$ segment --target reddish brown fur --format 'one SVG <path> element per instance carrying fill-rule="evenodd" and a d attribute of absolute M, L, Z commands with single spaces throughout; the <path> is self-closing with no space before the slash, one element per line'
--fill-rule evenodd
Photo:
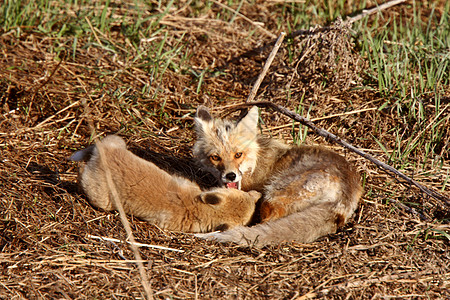
<path fill-rule="evenodd" d="M 79 183 L 87 195 L 92 205 L 107 210 L 115 209 L 114 201 L 111 197 L 111 189 L 106 179 L 106 170 L 110 172 L 121 202 L 126 212 L 153 223 L 164 229 L 194 232 L 205 232 L 214 230 L 218 228 L 231 228 L 235 226 L 248 224 L 254 212 L 256 201 L 260 198 L 261 194 L 255 191 L 247 192 L 222 188 L 217 188 L 210 191 L 202 192 L 198 185 L 186 179 L 172 175 L 160 169 L 155 165 L 136 156 L 126 149 L 125 142 L 117 136 L 108 136 L 92 147 L 80 151 L 71 156 L 76 160 L 86 160 L 85 164 L 80 168 Z M 104 154 L 104 160 L 99 156 Z"/>
<path fill-rule="evenodd" d="M 300 242 L 311 242 L 324 235 L 335 232 L 337 228 L 344 225 L 354 212 L 361 196 L 362 190 L 358 174 L 354 169 L 343 157 L 332 151 L 322 147 L 312 146 L 289 146 L 277 140 L 257 135 L 257 126 L 246 126 L 247 133 L 240 130 L 239 134 L 250 136 L 254 133 L 257 146 L 250 148 L 237 150 L 256 158 L 256 163 L 253 168 L 242 174 L 241 189 L 246 190 L 256 190 L 262 192 L 264 196 L 259 211 L 262 223 L 251 227 L 240 226 L 226 232 L 203 235 L 201 237 L 225 242 L 230 241 L 245 245 L 250 244 L 261 246 L 270 243 L 293 240 Z M 209 115 L 206 119 L 196 120 L 199 141 L 194 147 L 196 155 L 204 163 L 201 156 L 203 148 L 207 148 L 212 152 L 220 152 L 224 149 L 234 148 L 226 144 L 222 145 L 220 143 L 208 144 L 209 138 L 219 142 L 221 137 L 214 137 L 214 132 L 207 131 L 213 121 L 216 127 L 222 124 L 231 124 L 224 121 L 214 121 Z M 255 107 L 243 120 L 247 124 L 256 124 L 255 115 Z M 202 116 L 206 116 L 205 108 L 200 108 Z M 234 125 L 237 129 L 240 123 Z M 225 162 L 224 169 L 228 168 Z"/>

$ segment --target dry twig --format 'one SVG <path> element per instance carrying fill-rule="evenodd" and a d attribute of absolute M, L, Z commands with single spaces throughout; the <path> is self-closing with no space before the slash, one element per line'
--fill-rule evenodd
<path fill-rule="evenodd" d="M 246 101 L 247 102 L 252 102 L 255 97 L 260 85 L 266 74 L 283 41 L 286 34 L 285 32 L 281 32 L 275 44 L 273 49 L 267 59 L 263 68 L 263 69 L 253 87 Z"/>
<path fill-rule="evenodd" d="M 254 85 L 246 102 L 249 105 L 255 105 L 261 107 L 269 107 L 291 118 L 312 129 L 316 133 L 321 136 L 331 140 L 336 143 L 356 153 L 372 162 L 388 173 L 392 173 L 404 179 L 408 185 L 414 185 L 427 195 L 443 202 L 445 205 L 450 206 L 450 199 L 436 191 L 430 189 L 422 185 L 391 166 L 378 160 L 372 156 L 357 148 L 335 135 L 325 130 L 314 125 L 311 121 L 284 107 L 267 101 L 257 102 L 252 102 L 262 81 L 264 78 L 280 46 L 285 34 L 283 32 L 278 39 L 263 68 L 263 69 Z M 419 213 L 414 209 L 406 206 L 398 201 L 393 200 L 396 204 L 425 220 L 429 218 Z M 394 4 L 378 8 L 378 10 L 390 7 L 393 5 L 403 2 L 401 1 L 392 1 L 396 3 Z M 377 10 L 369 10 L 371 11 L 367 13 L 372 13 Z M 399 181 L 403 184 L 406 183 Z"/>
<path fill-rule="evenodd" d="M 372 156 L 357 148 L 347 142 L 339 137 L 325 130 L 314 125 L 311 121 L 288 109 L 282 106 L 266 101 L 248 103 L 248 105 L 254 105 L 261 107 L 271 108 L 312 129 L 316 133 L 321 136 L 331 140 L 336 143 L 356 153 L 372 162 L 385 171 L 395 174 L 405 180 L 408 185 L 414 185 L 427 195 L 444 203 L 445 205 L 450 206 L 450 199 L 436 191 L 430 189 L 417 182 L 396 169 L 378 160 Z M 412 213 L 413 212 L 418 213 L 410 207 Z M 400 183 L 404 184 L 406 183 L 402 182 Z"/>
<path fill-rule="evenodd" d="M 98 147 L 99 155 L 100 159 L 105 171 L 106 181 L 108 186 L 115 206 L 119 212 L 120 218 L 123 225 L 127 234 L 127 239 L 130 240 L 129 244 L 135 257 L 136 263 L 140 274 L 142 286 L 143 286 L 147 299 L 152 300 L 153 298 L 153 293 L 150 286 L 147 274 L 144 267 L 142 262 L 142 258 L 139 251 L 138 244 L 135 239 L 130 225 L 127 218 L 117 190 L 115 185 L 105 157 L 104 150 L 102 147 Z M 96 137 L 95 128 L 92 123 L 92 120 L 88 120 L 89 126 L 91 130 L 91 136 Z M 95 142 L 99 141 L 95 137 Z M 87 110 L 87 106 L 85 106 L 85 111 Z"/>
<path fill-rule="evenodd" d="M 144 243 L 134 242 L 134 244 L 138 247 L 145 247 L 149 248 L 156 249 L 171 251 L 183 253 L 185 251 L 183 250 L 166 247 L 155 245 L 146 244 Z M 124 242 L 120 240 L 115 238 L 104 237 L 92 235 L 87 235 L 88 238 L 100 240 L 105 241 L 118 242 L 116 243 Z M 132 245 L 132 242 L 128 241 L 125 242 Z"/>
<path fill-rule="evenodd" d="M 223 4 L 218 1 L 214 0 L 211 1 L 223 8 L 228 10 L 232 12 L 236 15 L 238 15 L 248 22 L 255 26 L 265 34 L 270 37 L 275 39 L 276 35 L 267 30 L 259 24 L 257 23 L 259 22 L 255 22 L 239 12 Z"/>
<path fill-rule="evenodd" d="M 365 17 L 389 8 L 396 5 L 406 2 L 406 0 L 392 0 L 394 1 L 389 1 L 387 2 L 370 9 L 365 10 L 364 9 L 362 13 L 357 15 L 353 17 L 347 18 L 344 23 L 351 24 Z"/>

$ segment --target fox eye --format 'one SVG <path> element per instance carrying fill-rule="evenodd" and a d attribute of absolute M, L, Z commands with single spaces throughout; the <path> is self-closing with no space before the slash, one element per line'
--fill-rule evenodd
<path fill-rule="evenodd" d="M 242 152 L 238 152 L 233 156 L 237 159 L 240 158 L 242 156 Z"/>
<path fill-rule="evenodd" d="M 221 160 L 220 156 L 216 155 L 211 155 L 210 158 L 212 161 L 220 161 Z"/>

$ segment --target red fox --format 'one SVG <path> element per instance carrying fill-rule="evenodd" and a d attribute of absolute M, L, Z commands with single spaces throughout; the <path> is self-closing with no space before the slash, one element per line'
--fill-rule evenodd
<path fill-rule="evenodd" d="M 84 161 L 80 168 L 78 181 L 93 206 L 106 210 L 114 210 L 115 208 L 110 189 L 107 183 L 105 172 L 109 169 L 120 199 L 126 213 L 128 213 L 159 226 L 163 229 L 188 232 L 209 232 L 215 230 L 224 230 L 240 225 L 246 225 L 250 222 L 255 209 L 256 203 L 261 196 L 260 192 L 252 191 L 247 192 L 222 188 L 216 188 L 210 191 L 202 191 L 198 185 L 184 178 L 169 174 L 150 162 L 140 158 L 128 150 L 123 139 L 115 135 L 110 135 L 94 145 L 74 153 L 70 159 L 74 161 Z M 104 154 L 107 165 L 103 165 L 100 153 Z M 103 151 L 99 151 L 100 146 Z"/>
<path fill-rule="evenodd" d="M 253 107 L 238 123 L 223 119 L 214 119 L 206 108 L 202 106 L 197 109 L 195 120 L 195 127 L 197 134 L 197 140 L 193 148 L 194 156 L 208 169 L 213 169 L 226 187 L 241 189 L 245 191 L 254 190 L 261 192 L 263 196 L 256 212 L 259 216 L 258 224 L 251 226 L 239 226 L 230 230 L 197 235 L 201 238 L 223 242 L 233 242 L 243 245 L 263 246 L 272 243 L 278 243 L 283 241 L 312 242 L 325 235 L 335 233 L 337 229 L 346 223 L 356 209 L 362 193 L 359 176 L 353 167 L 341 156 L 334 152 L 318 146 L 289 146 L 278 140 L 258 134 L 258 107 Z"/>

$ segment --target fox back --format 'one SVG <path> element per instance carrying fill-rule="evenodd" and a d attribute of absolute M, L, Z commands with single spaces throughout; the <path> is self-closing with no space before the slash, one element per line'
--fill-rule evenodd
<path fill-rule="evenodd" d="M 256 220 L 258 224 L 252 227 L 241 226 L 225 232 L 208 234 L 202 237 L 225 242 L 229 241 L 244 244 L 252 244 L 260 246 L 275 242 L 287 241 L 310 242 L 326 234 L 333 233 L 347 222 L 357 207 L 362 191 L 357 172 L 342 156 L 330 150 L 316 146 L 296 146 L 288 145 L 278 140 L 259 135 L 257 126 L 258 116 L 258 107 L 253 107 L 244 118 L 237 122 L 213 118 L 205 107 L 199 107 L 195 119 L 197 138 L 193 151 L 196 158 L 208 168 L 213 168 L 226 187 L 242 188 L 242 190 L 256 190 L 264 194 L 256 213 L 260 216 Z"/>
<path fill-rule="evenodd" d="M 116 209 L 112 196 L 111 189 L 107 181 L 106 172 L 110 172 L 113 183 L 125 212 L 136 216 L 159 226 L 164 229 L 193 232 L 205 232 L 218 229 L 225 229 L 240 225 L 248 224 L 254 212 L 256 202 L 262 194 L 254 191 L 249 192 L 228 190 L 223 188 L 217 188 L 210 191 L 202 191 L 198 185 L 184 178 L 172 175 L 162 170 L 152 163 L 138 157 L 126 149 L 126 144 L 120 137 L 113 135 L 105 138 L 94 145 L 73 154 L 71 160 L 83 161 L 79 174 L 79 183 L 92 205 L 105 210 L 112 210 Z"/>

